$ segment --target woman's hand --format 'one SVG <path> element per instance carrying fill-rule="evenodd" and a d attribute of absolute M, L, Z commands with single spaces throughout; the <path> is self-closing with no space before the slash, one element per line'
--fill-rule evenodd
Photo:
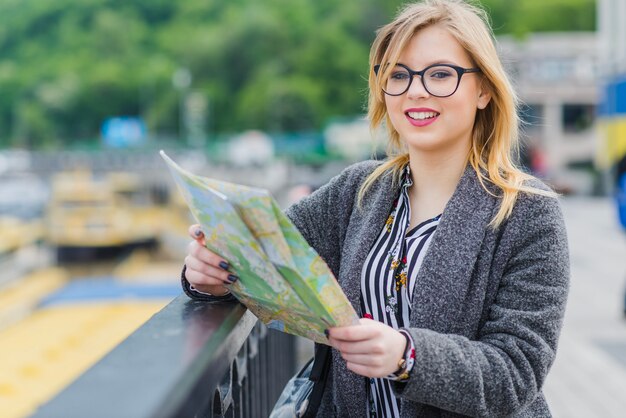
<path fill-rule="evenodd" d="M 363 318 L 358 325 L 329 328 L 329 341 L 334 349 L 339 351 L 346 362 L 347 368 L 357 374 L 371 378 L 387 376 L 397 370 L 399 360 L 403 357 L 407 342 L 406 338 L 398 331 L 380 322 Z"/>
<path fill-rule="evenodd" d="M 189 227 L 189 234 L 194 240 L 188 244 L 188 254 L 185 258 L 185 263 L 186 267 L 185 276 L 191 285 L 198 291 L 211 294 L 217 296 L 221 296 L 227 294 L 229 290 L 223 285 L 232 283 L 239 279 L 228 271 L 229 267 L 228 262 L 205 247 L 205 240 L 200 225 L 194 224 Z"/>

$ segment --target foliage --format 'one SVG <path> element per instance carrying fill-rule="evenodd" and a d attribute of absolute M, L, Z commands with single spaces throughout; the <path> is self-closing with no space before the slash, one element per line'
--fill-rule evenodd
<path fill-rule="evenodd" d="M 521 37 L 530 32 L 569 31 L 591 31 L 595 29 L 596 0 L 485 0 L 481 2 L 490 14 L 496 34 L 510 33 Z"/>
<path fill-rule="evenodd" d="M 204 95 L 209 101 L 209 126 L 212 132 L 236 131 L 251 128 L 279 131 L 319 129 L 330 116 L 362 114 L 365 98 L 368 52 L 376 29 L 390 19 L 402 0 L 132 0 L 0 0 L 0 144 L 33 147 L 54 147 L 97 136 L 102 121 L 107 117 L 117 115 L 141 115 L 146 121 L 150 132 L 155 135 L 175 135 L 178 131 L 181 92 L 172 85 L 172 76 L 178 68 L 188 68 L 193 78 L 190 89 Z M 593 30 L 595 8 L 594 0 L 486 0 L 482 3 L 490 11 L 496 32 L 522 34 L 534 30 Z"/>

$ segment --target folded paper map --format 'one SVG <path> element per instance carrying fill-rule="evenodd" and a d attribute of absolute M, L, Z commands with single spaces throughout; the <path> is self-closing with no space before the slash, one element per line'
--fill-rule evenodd
<path fill-rule="evenodd" d="M 183 170 L 161 150 L 161 155 L 167 163 L 177 185 L 193 215 L 204 231 L 206 247 L 229 262 L 234 273 L 239 276 L 239 280 L 228 286 L 234 296 L 270 328 L 297 335 L 322 343 L 328 343 L 323 331 L 330 327 L 358 324 L 358 317 L 327 265 L 308 243 L 266 190 L 244 186 L 195 175 Z"/>

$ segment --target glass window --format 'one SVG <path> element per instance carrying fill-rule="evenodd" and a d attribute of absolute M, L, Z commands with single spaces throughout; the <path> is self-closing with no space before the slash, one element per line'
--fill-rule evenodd
<path fill-rule="evenodd" d="M 589 104 L 564 104 L 562 115 L 563 128 L 565 132 L 574 133 L 585 131 L 592 127 L 595 119 L 595 105 Z"/>

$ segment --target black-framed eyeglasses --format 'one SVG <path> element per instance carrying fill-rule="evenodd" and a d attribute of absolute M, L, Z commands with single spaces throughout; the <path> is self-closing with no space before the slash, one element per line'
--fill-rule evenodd
<path fill-rule="evenodd" d="M 427 67 L 420 71 L 415 71 L 403 64 L 396 64 L 385 84 L 382 91 L 391 96 L 399 96 L 408 91 L 415 75 L 419 75 L 424 88 L 430 95 L 442 98 L 452 96 L 458 89 L 462 76 L 466 73 L 474 73 L 482 71 L 478 68 L 465 68 L 449 64 L 434 64 Z M 380 65 L 374 65 L 374 74 L 378 75 L 380 69 Z"/>

